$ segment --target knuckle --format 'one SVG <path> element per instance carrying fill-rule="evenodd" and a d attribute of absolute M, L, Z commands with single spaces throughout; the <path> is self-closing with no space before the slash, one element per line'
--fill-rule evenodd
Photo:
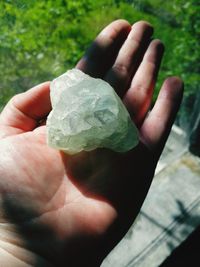
<path fill-rule="evenodd" d="M 126 65 L 121 63 L 115 63 L 112 69 L 113 69 L 113 71 L 118 73 L 122 76 L 127 76 L 129 72 L 129 71 Z"/>
<path fill-rule="evenodd" d="M 16 107 L 18 107 L 20 101 L 24 93 L 20 93 L 15 95 L 10 99 L 9 104 L 10 105 Z"/>

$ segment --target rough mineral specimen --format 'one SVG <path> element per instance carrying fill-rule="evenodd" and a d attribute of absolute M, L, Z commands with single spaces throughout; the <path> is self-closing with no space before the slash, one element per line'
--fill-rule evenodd
<path fill-rule="evenodd" d="M 74 154 L 84 150 L 85 151 L 90 151 L 97 148 L 107 148 L 119 152 L 124 152 L 129 150 L 138 144 L 138 132 L 121 100 L 117 95 L 112 87 L 106 82 L 100 79 L 93 78 L 77 69 L 73 69 L 68 71 L 64 74 L 52 81 L 50 86 L 51 94 L 52 110 L 47 120 L 47 127 L 48 145 L 57 149 L 62 150 L 69 154 Z"/>

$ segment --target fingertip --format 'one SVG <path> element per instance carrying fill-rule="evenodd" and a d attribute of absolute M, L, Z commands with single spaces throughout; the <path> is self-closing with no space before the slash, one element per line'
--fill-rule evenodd
<path fill-rule="evenodd" d="M 176 76 L 171 76 L 173 77 L 168 77 L 164 82 L 162 88 L 162 90 L 160 92 L 160 97 L 165 97 L 176 100 L 181 100 L 183 95 L 184 87 L 184 83 L 182 79 L 180 77 Z"/>
<path fill-rule="evenodd" d="M 121 32 L 128 34 L 130 32 L 131 28 L 131 27 L 130 23 L 126 20 L 122 19 L 119 19 L 112 22 L 101 31 L 97 38 L 98 39 L 102 37 L 103 36 L 108 36 L 110 40 L 115 40 L 117 35 Z"/>
<path fill-rule="evenodd" d="M 26 113 L 27 112 L 28 113 L 32 110 L 36 110 L 36 114 L 37 113 L 37 109 L 39 110 L 41 109 L 43 113 L 45 109 L 47 113 L 51 109 L 50 92 L 50 81 L 47 81 L 35 86 L 32 88 L 28 90 L 23 93 L 17 95 L 13 97 L 13 103 L 16 107 L 17 109 L 22 110 Z"/>
<path fill-rule="evenodd" d="M 161 52 L 163 53 L 165 49 L 165 46 L 163 42 L 159 39 L 154 39 L 151 43 Z"/>
<path fill-rule="evenodd" d="M 146 60 L 154 64 L 156 63 L 157 65 L 157 70 L 159 70 L 159 65 L 160 67 L 161 60 L 163 56 L 165 48 L 163 42 L 158 39 L 156 39 L 151 41 L 147 50 L 147 51 L 144 56 L 144 60 Z"/>
<path fill-rule="evenodd" d="M 153 34 L 154 30 L 153 25 L 148 22 L 144 20 L 140 20 L 140 21 L 135 22 L 132 26 L 133 29 L 138 30 L 142 30 L 142 32 L 144 32 L 149 36 L 151 36 Z"/>
<path fill-rule="evenodd" d="M 134 25 L 131 26 L 144 25 L 142 26 L 147 26 L 153 28 L 152 24 L 145 20 L 140 20 L 138 21 L 132 24 Z"/>
<path fill-rule="evenodd" d="M 183 81 L 180 77 L 176 76 L 170 76 L 172 77 L 168 77 L 165 81 L 166 84 L 171 87 L 175 87 L 180 89 L 180 90 L 182 89 L 184 85 Z"/>
<path fill-rule="evenodd" d="M 123 24 L 128 26 L 132 26 L 131 25 L 127 20 L 123 19 L 118 19 L 112 22 L 113 23 L 118 23 Z"/>

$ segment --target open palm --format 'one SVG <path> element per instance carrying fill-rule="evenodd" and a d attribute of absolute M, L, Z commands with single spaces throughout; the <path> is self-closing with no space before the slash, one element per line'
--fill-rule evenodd
<path fill-rule="evenodd" d="M 7 233 L 1 237 L 3 249 L 7 250 L 6 241 L 11 244 L 10 253 L 15 255 L 19 262 L 25 262 L 30 265 L 15 265 L 19 266 L 77 266 L 98 266 L 104 258 L 123 236 L 131 225 L 137 215 L 148 190 L 153 176 L 157 161 L 164 145 L 180 103 L 182 92 L 182 82 L 177 78 L 169 78 L 164 83 L 154 107 L 149 113 L 156 78 L 163 52 L 163 46 L 159 40 L 151 41 L 152 28 L 147 22 L 138 22 L 131 27 L 126 21 L 119 20 L 112 23 L 103 30 L 77 65 L 78 68 L 94 77 L 99 77 L 104 79 L 112 85 L 123 100 L 140 132 L 140 142 L 138 146 L 128 153 L 115 153 L 106 149 L 98 149 L 94 151 L 70 156 L 46 146 L 46 127 L 43 122 L 51 109 L 49 94 L 49 82 L 40 85 L 20 95 L 16 96 L 7 104 L 0 117 L 0 149 L 1 153 L 0 162 L 0 218 Z"/>

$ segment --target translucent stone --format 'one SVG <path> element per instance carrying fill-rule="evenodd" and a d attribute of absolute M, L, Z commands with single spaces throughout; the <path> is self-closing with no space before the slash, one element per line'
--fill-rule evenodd
<path fill-rule="evenodd" d="M 48 145 L 54 148 L 64 151 L 69 154 L 75 154 L 81 151 L 90 151 L 99 148 L 108 148 L 117 152 L 125 152 L 135 147 L 138 143 L 138 132 L 130 117 L 128 112 L 120 99 L 111 86 L 103 80 L 93 78 L 77 69 L 73 69 L 68 71 L 64 74 L 52 81 L 50 87 L 51 94 L 52 110 L 47 119 L 47 137 Z"/>

